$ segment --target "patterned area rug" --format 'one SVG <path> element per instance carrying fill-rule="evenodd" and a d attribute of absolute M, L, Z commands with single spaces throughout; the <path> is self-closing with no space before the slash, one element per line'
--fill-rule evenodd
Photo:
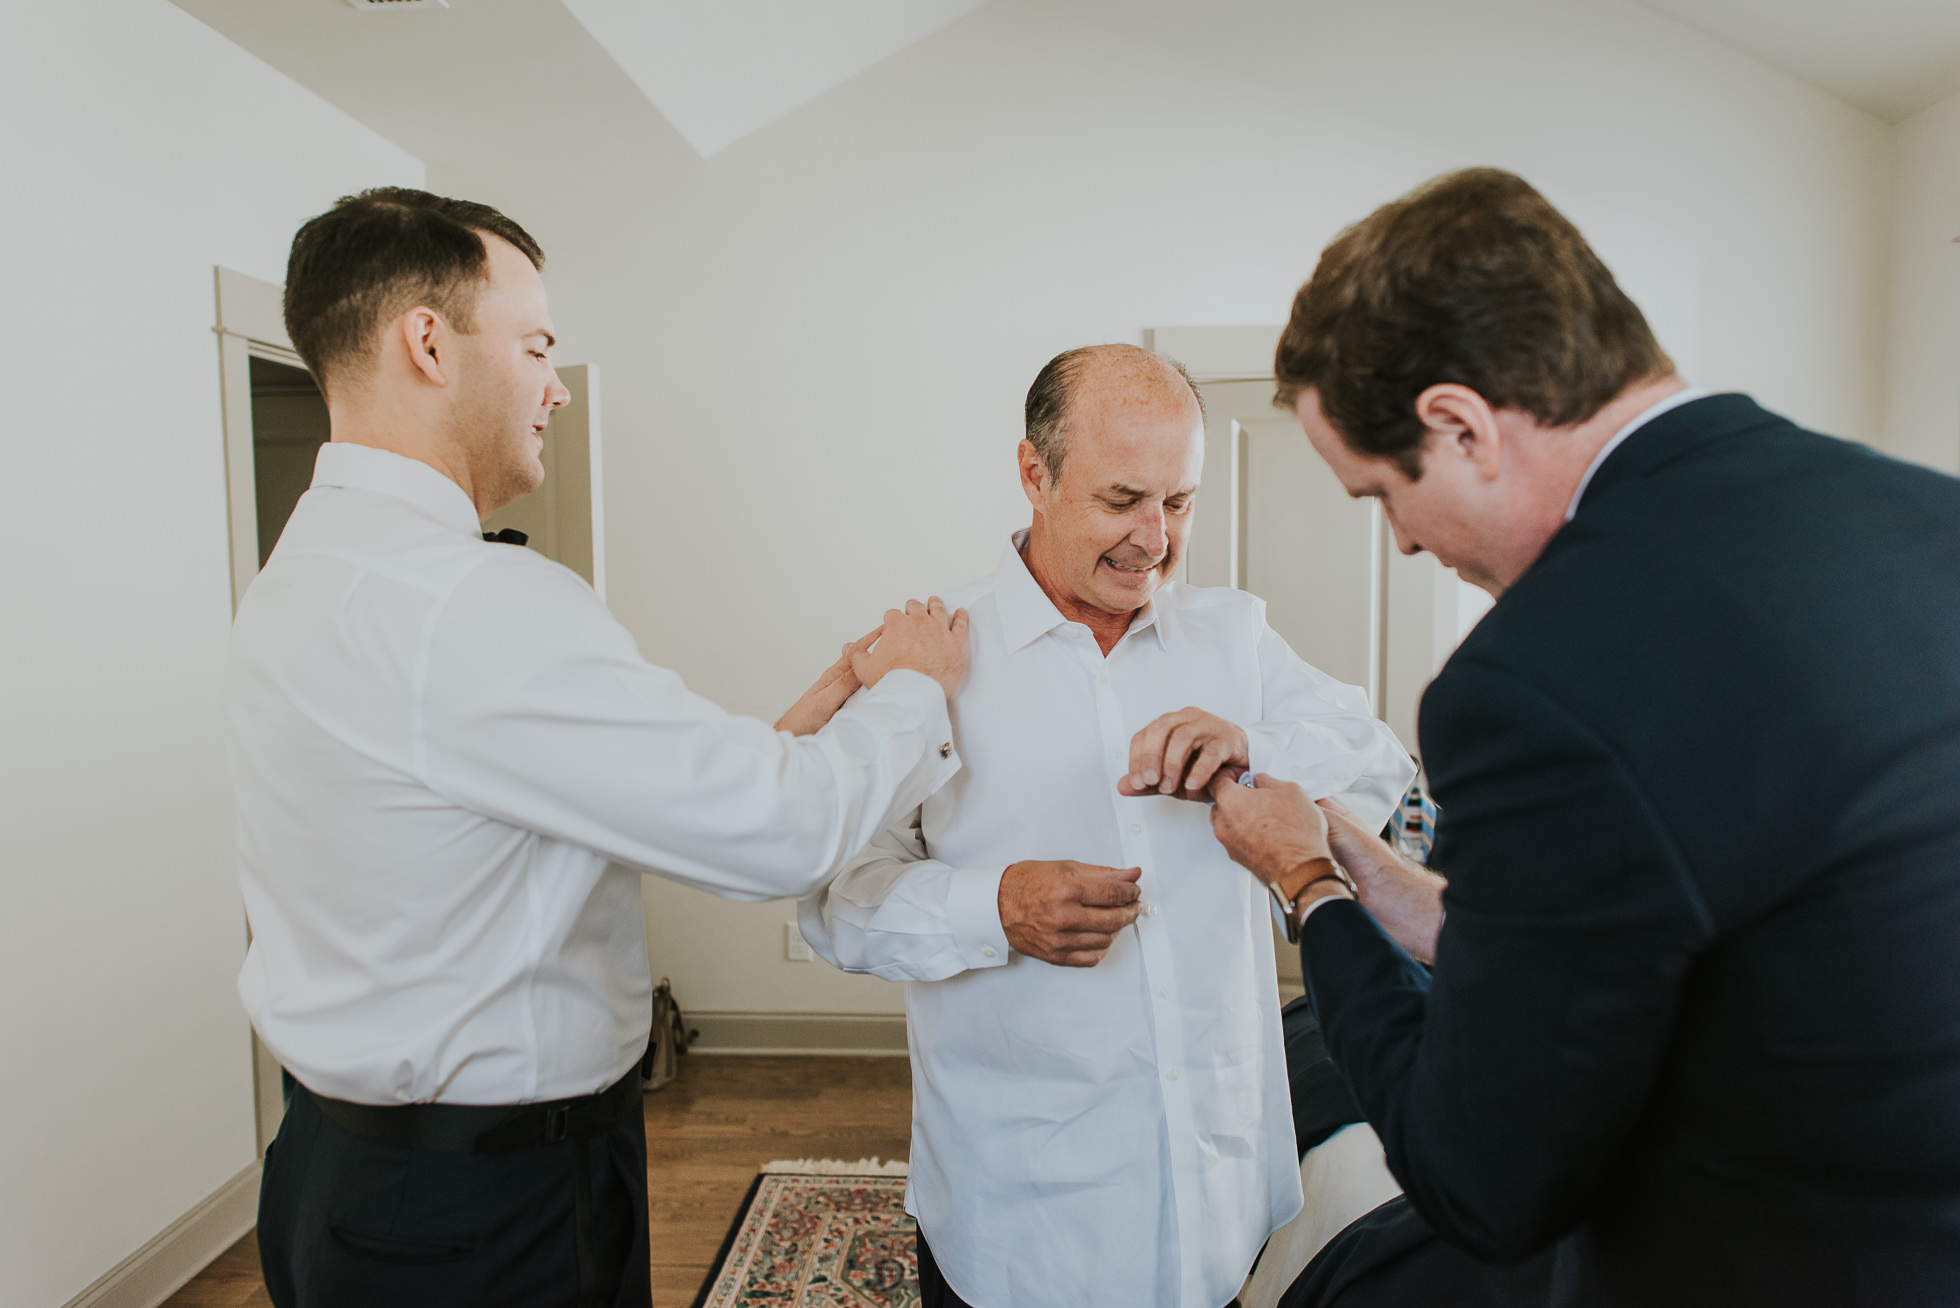
<path fill-rule="evenodd" d="M 903 1210 L 906 1163 L 869 1160 L 850 1163 L 826 1160 L 777 1161 L 764 1165 L 736 1218 L 715 1265 L 695 1301 L 695 1308 L 917 1308 L 919 1303 L 914 1222 Z"/>

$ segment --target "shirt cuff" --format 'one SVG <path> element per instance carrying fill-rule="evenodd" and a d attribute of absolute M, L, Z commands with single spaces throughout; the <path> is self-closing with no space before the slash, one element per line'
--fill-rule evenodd
<path fill-rule="evenodd" d="M 1312 917 L 1314 913 L 1327 903 L 1339 900 L 1346 900 L 1350 902 L 1358 902 L 1345 895 L 1337 893 L 1330 893 L 1319 897 L 1309 904 L 1300 917 L 1300 925 L 1303 930 L 1306 922 Z"/>
<path fill-rule="evenodd" d="M 1266 895 L 1274 922 L 1283 937 L 1287 934 L 1288 926 L 1285 914 L 1281 907 L 1277 896 L 1267 889 Z M 1304 930 L 1304 924 L 1321 906 L 1330 901 L 1351 897 L 1336 893 L 1331 893 L 1317 897 L 1307 908 L 1300 918 L 1300 926 Z"/>
<path fill-rule="evenodd" d="M 919 764 L 900 786 L 893 812 L 906 812 L 920 804 L 961 770 L 962 760 L 954 745 L 948 703 L 942 687 L 932 678 L 913 669 L 891 669 L 876 685 L 859 693 L 865 696 L 892 701 L 916 712 L 923 749 Z"/>
<path fill-rule="evenodd" d="M 957 949 L 967 969 L 978 969 L 1005 965 L 1011 951 L 999 915 L 999 885 L 1007 867 L 1003 866 L 977 869 L 951 869 L 946 902 L 947 919 Z"/>
<path fill-rule="evenodd" d="M 869 696 L 896 699 L 918 710 L 924 720 L 942 729 L 942 734 L 950 740 L 950 720 L 946 695 L 938 682 L 925 674 L 909 668 L 896 668 L 887 672 L 874 687 L 867 688 L 863 693 Z"/>

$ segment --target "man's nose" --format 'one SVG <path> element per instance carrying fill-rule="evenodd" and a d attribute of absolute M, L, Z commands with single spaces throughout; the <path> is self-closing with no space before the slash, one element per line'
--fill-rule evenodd
<path fill-rule="evenodd" d="M 1398 551 L 1404 555 L 1411 556 L 1422 553 L 1422 547 L 1415 540 L 1392 515 L 1386 515 Z"/>
<path fill-rule="evenodd" d="M 554 367 L 551 371 L 550 379 L 545 398 L 546 407 L 552 409 L 562 406 L 569 402 L 570 394 L 568 388 L 561 382 Z"/>
<path fill-rule="evenodd" d="M 1143 510 L 1142 520 L 1131 534 L 1131 541 L 1154 558 L 1161 557 L 1168 545 L 1165 516 L 1161 505 Z"/>

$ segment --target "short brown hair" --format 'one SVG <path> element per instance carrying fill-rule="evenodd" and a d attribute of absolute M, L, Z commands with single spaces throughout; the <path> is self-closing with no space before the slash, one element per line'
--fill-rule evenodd
<path fill-rule="evenodd" d="M 1477 168 L 1440 176 L 1342 232 L 1323 253 L 1311 278 L 1298 292 L 1274 362 L 1279 406 L 1293 408 L 1302 390 L 1314 390 L 1329 423 L 1358 454 L 1392 460 L 1409 478 L 1419 477 L 1425 430 L 1414 409 L 1421 392 L 1438 383 L 1457 383 L 1473 389 L 1495 408 L 1518 410 L 1555 429 L 1585 421 L 1632 385 L 1666 376 L 1674 370 L 1641 313 L 1573 225 L 1523 179 L 1499 169 Z"/>
<path fill-rule="evenodd" d="M 378 332 L 385 323 L 417 305 L 435 309 L 457 332 L 473 332 L 476 293 L 488 276 L 488 254 L 480 232 L 507 240 L 541 270 L 545 260 L 540 246 L 519 225 L 491 206 L 398 187 L 382 187 L 341 198 L 332 208 L 300 227 L 290 253 L 284 292 L 284 319 L 292 344 L 324 391 L 330 374 L 364 373 Z"/>

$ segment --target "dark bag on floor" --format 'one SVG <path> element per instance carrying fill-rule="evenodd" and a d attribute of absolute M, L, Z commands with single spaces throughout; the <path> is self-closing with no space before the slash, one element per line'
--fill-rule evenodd
<path fill-rule="evenodd" d="M 686 1052 L 691 1039 L 699 1033 L 689 1030 L 672 992 L 670 980 L 664 977 L 652 994 L 652 1029 L 647 1049 L 640 1066 L 643 1091 L 657 1090 L 674 1080 L 678 1073 L 678 1057 Z"/>

